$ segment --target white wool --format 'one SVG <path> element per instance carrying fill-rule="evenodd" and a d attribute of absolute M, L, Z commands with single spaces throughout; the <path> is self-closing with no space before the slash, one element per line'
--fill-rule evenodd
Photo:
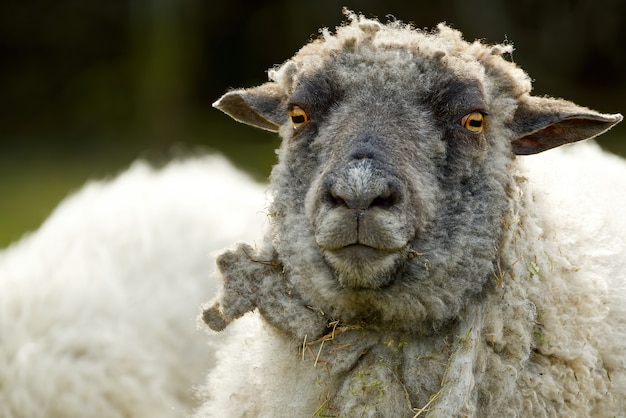
<path fill-rule="evenodd" d="M 529 184 L 538 198 L 546 199 L 545 204 L 550 206 L 550 211 L 541 215 L 548 217 L 545 223 L 554 225 L 554 232 L 559 234 L 559 241 L 572 243 L 591 252 L 590 254 L 599 255 L 604 252 L 604 248 L 626 248 L 626 217 L 623 212 L 626 205 L 626 179 L 625 164 L 623 159 L 604 151 L 593 140 L 566 146 L 530 157 L 518 157 L 518 163 L 523 174 L 527 175 Z M 610 265 L 620 268 L 619 261 L 626 263 L 626 259 L 621 260 L 611 260 Z M 582 236 L 594 239 L 578 239 Z"/>
<path fill-rule="evenodd" d="M 551 277 L 550 287 L 540 284 L 527 290 L 537 306 L 541 336 L 538 351 L 567 360 L 577 377 L 565 368 L 553 390 L 562 385 L 586 380 L 595 382 L 595 388 L 579 387 L 597 398 L 597 404 L 593 410 L 595 416 L 609 416 L 614 410 L 604 411 L 604 403 L 610 404 L 612 396 L 618 396 L 617 404 L 626 407 L 624 401 L 626 390 L 626 333 L 626 282 L 623 275 L 626 270 L 626 219 L 623 215 L 626 204 L 626 164 L 624 160 L 602 150 L 593 141 L 564 147 L 527 158 L 518 158 L 520 173 L 527 177 L 527 193 L 531 194 L 536 218 L 540 219 L 537 242 L 529 245 L 544 245 L 545 260 L 525 260 L 531 270 L 537 269 L 534 278 L 540 282 L 544 280 L 544 275 Z M 608 381 L 595 370 L 594 365 L 605 367 L 609 372 Z M 576 399 L 566 399 L 573 405 L 577 405 Z M 552 366 L 556 371 L 559 366 L 556 362 Z"/>
<path fill-rule="evenodd" d="M 199 304 L 214 292 L 216 279 L 209 275 L 214 266 L 211 252 L 238 240 L 259 237 L 264 223 L 265 198 L 263 188 L 219 157 L 203 157 L 174 162 L 157 171 L 144 163 L 136 163 L 113 181 L 93 182 L 63 202 L 40 228 L 0 254 L 0 416 L 4 418 L 153 417 L 185 416 L 194 404 L 193 392 L 213 360 L 207 345 L 205 332 L 195 329 Z"/>

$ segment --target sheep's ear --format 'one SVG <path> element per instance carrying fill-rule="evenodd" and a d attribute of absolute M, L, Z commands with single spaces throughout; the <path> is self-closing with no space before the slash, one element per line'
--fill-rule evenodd
<path fill-rule="evenodd" d="M 511 127 L 517 136 L 512 142 L 512 149 L 515 154 L 520 155 L 535 154 L 558 146 L 591 138 L 601 134 L 623 119 L 622 114 L 602 114 L 577 105 L 569 101 L 544 97 L 527 96 L 520 103 L 516 111 Z"/>
<path fill-rule="evenodd" d="M 286 105 L 288 97 L 285 93 L 276 83 L 269 82 L 259 86 L 248 89 L 233 90 L 225 94 L 217 101 L 212 105 L 216 108 L 224 112 L 237 121 L 270 131 L 277 132 L 279 128 L 286 120 Z"/>

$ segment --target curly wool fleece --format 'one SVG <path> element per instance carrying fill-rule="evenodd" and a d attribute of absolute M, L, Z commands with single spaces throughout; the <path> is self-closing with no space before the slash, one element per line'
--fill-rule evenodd
<path fill-rule="evenodd" d="M 209 291 L 216 281 L 208 280 L 206 272 L 213 260 L 208 254 L 236 240 L 262 235 L 263 217 L 254 212 L 265 201 L 263 189 L 221 157 L 199 156 L 175 160 L 158 169 L 140 160 L 111 180 L 92 181 L 63 201 L 39 228 L 0 252 L 0 418 L 168 418 L 190 414 L 198 405 L 192 385 L 201 383 L 213 358 L 205 339 L 194 327 L 198 304 L 213 294 Z"/>
<path fill-rule="evenodd" d="M 292 59 L 270 72 L 270 81 L 259 87 L 228 92 L 214 105 L 241 122 L 280 133 L 283 141 L 269 187 L 273 195 L 271 229 L 258 249 L 242 244 L 217 258 L 224 285 L 216 298 L 204 306 L 203 319 L 212 329 L 223 330 L 234 320 L 256 309 L 227 328 L 231 341 L 218 352 L 219 363 L 204 387 L 206 401 L 196 416 L 417 416 L 624 416 L 626 387 L 625 245 L 621 238 L 626 230 L 622 217 L 604 210 L 603 201 L 626 203 L 626 165 L 587 145 L 582 155 L 550 150 L 547 156 L 520 157 L 596 136 L 623 119 L 620 115 L 600 114 L 567 101 L 530 95 L 531 84 L 525 72 L 503 58 L 513 47 L 464 41 L 460 33 L 442 24 L 434 32 L 423 32 L 396 21 L 384 24 L 347 12 L 349 23 L 303 47 Z M 602 175 L 614 175 L 613 191 L 602 185 Z M 549 167 L 560 169 L 543 177 Z"/>

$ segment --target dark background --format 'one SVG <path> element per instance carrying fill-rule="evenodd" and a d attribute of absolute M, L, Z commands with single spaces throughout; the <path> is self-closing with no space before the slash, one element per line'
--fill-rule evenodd
<path fill-rule="evenodd" d="M 607 113 L 626 111 L 626 2 L 619 0 L 522 0 L 356 1 L 319 0 L 312 2 L 291 1 L 141 0 L 4 0 L 0 6 L 0 247 L 37 225 L 63 196 L 89 178 L 99 177 L 118 171 L 138 157 L 161 163 L 174 156 L 208 149 L 220 151 L 260 179 L 266 176 L 274 159 L 273 150 L 279 142 L 274 135 L 238 125 L 210 106 L 227 88 L 257 85 L 266 81 L 266 70 L 292 56 L 304 43 L 317 36 L 319 27 L 334 27 L 342 21 L 341 7 L 347 7 L 384 20 L 389 13 L 418 27 L 432 27 L 442 20 L 461 30 L 468 40 L 479 38 L 491 43 L 510 41 L 515 45 L 514 60 L 535 79 L 535 93 L 563 97 Z M 626 123 L 599 139 L 602 146 L 626 156 Z"/>

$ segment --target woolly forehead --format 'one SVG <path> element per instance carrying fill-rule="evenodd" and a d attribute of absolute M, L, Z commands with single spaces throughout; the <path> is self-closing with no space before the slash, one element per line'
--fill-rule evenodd
<path fill-rule="evenodd" d="M 433 33 L 426 33 L 396 22 L 383 25 L 374 20 L 370 20 L 350 14 L 351 23 L 338 28 L 335 35 L 324 29 L 321 38 L 306 45 L 290 60 L 269 72 L 269 78 L 279 84 L 289 96 L 301 81 L 314 75 L 333 70 L 333 78 L 346 88 L 354 85 L 365 87 L 363 83 L 376 83 L 384 85 L 385 89 L 402 91 L 418 85 L 427 91 L 430 87 L 428 74 L 448 75 L 459 80 L 474 80 L 483 84 L 488 101 L 503 93 L 510 97 L 517 97 L 531 90 L 530 80 L 526 74 L 514 64 L 503 59 L 502 54 L 512 52 L 512 45 L 487 46 L 477 41 L 471 44 L 463 40 L 460 33 L 442 24 Z"/>

